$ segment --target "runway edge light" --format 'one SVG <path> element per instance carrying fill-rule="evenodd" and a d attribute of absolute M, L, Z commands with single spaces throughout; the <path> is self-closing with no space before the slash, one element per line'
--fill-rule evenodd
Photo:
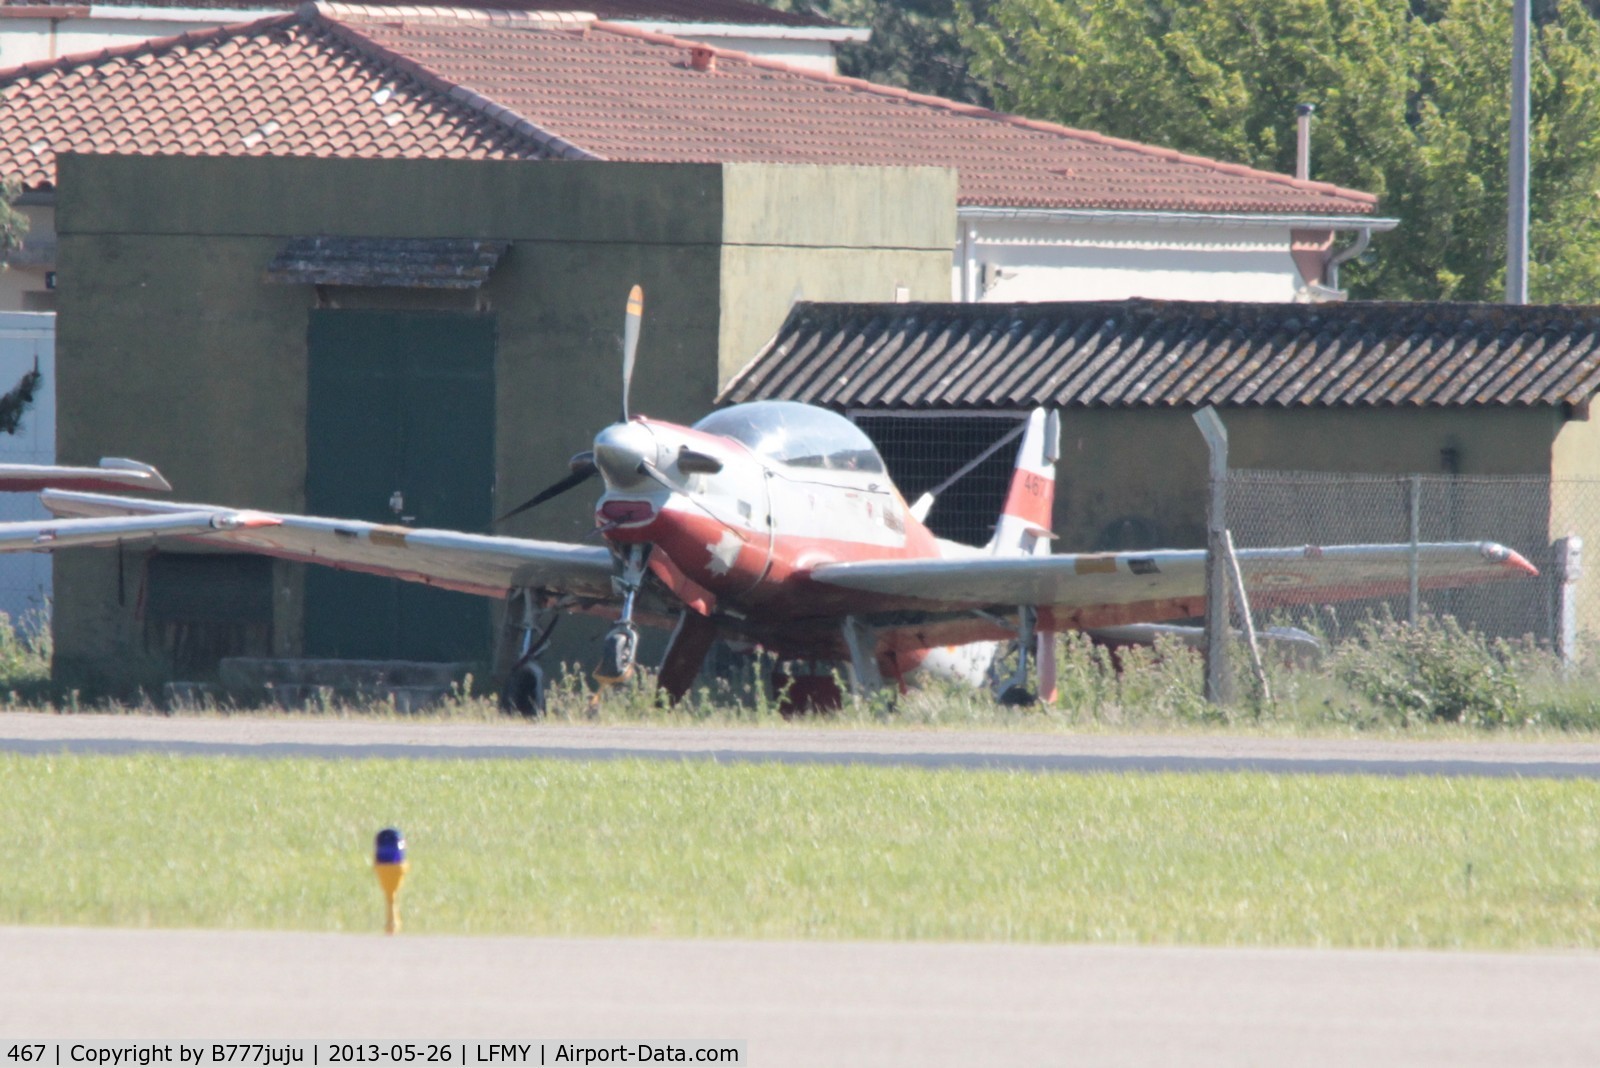
<path fill-rule="evenodd" d="M 392 935 L 398 933 L 401 928 L 398 905 L 398 894 L 409 867 L 406 857 L 406 843 L 402 832 L 396 828 L 385 828 L 376 834 L 373 866 L 387 903 L 386 933 Z"/>

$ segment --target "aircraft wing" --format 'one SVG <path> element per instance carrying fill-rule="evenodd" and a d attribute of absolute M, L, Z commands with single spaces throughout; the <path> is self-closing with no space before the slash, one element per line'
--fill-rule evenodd
<path fill-rule="evenodd" d="M 26 550 L 48 551 L 60 548 L 111 544 L 131 537 L 207 535 L 223 531 L 239 530 L 276 524 L 278 520 L 258 513 L 182 509 L 154 516 L 121 516 L 10 523 L 0 523 L 0 552 Z"/>
<path fill-rule="evenodd" d="M 171 487 L 157 469 L 150 465 L 131 460 L 116 458 L 102 458 L 98 467 L 83 467 L 10 463 L 0 463 L 0 491 L 24 492 L 55 488 L 89 490 L 142 490 L 170 491 Z"/>
<path fill-rule="evenodd" d="M 1036 606 L 1047 613 L 1046 623 L 1064 627 L 1097 627 L 1182 618 L 1204 614 L 1205 550 L 1158 550 L 1105 554 L 1059 554 L 1025 557 L 986 557 L 826 564 L 810 572 L 812 581 L 887 598 L 883 608 L 940 612 Z M 1405 594 L 1408 590 L 1413 551 L 1410 544 L 1245 549 L 1236 553 L 1253 609 Z M 1515 551 L 1491 542 L 1424 543 L 1415 547 L 1418 588 L 1429 591 L 1539 573 Z"/>
<path fill-rule="evenodd" d="M 65 518 L 54 521 L 0 524 L 0 551 L 55 548 L 70 545 L 107 545 L 142 537 L 180 536 L 277 557 L 393 577 L 496 598 L 523 587 L 599 600 L 613 600 L 611 553 L 601 547 L 282 514 L 63 491 L 45 491 L 40 498 L 50 511 Z"/>

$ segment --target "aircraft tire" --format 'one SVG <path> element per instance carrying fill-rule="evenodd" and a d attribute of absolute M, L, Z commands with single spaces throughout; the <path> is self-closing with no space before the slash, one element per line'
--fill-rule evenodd
<path fill-rule="evenodd" d="M 501 711 L 508 715 L 519 715 L 529 718 L 540 718 L 546 711 L 545 680 L 543 670 L 537 663 L 529 662 L 514 669 L 508 677 L 501 691 L 499 700 Z"/>
<path fill-rule="evenodd" d="M 1038 702 L 1035 694 L 1024 686 L 1018 685 L 1011 685 L 1002 690 L 997 697 L 997 702 L 1001 705 L 1007 707 L 1030 707 Z"/>
<path fill-rule="evenodd" d="M 637 632 L 630 626 L 620 624 L 605 635 L 601 663 L 595 673 L 597 677 L 610 682 L 619 682 L 629 677 L 634 669 L 637 646 Z"/>

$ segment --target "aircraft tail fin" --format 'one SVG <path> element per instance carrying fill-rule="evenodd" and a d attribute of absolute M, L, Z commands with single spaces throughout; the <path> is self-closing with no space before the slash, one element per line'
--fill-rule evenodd
<path fill-rule="evenodd" d="M 1048 553 L 1053 519 L 1055 479 L 1055 461 L 1059 458 L 1059 413 L 1040 408 L 1031 413 L 1023 436 L 1007 498 L 988 549 L 993 556 L 1012 556 Z"/>

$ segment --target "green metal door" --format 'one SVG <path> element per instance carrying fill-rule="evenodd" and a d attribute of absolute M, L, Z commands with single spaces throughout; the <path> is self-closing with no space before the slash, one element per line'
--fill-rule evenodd
<path fill-rule="evenodd" d="M 486 531 L 491 520 L 494 471 L 494 381 L 495 325 L 493 315 L 318 309 L 311 312 L 308 340 L 307 510 L 314 515 L 470 531 Z M 307 568 L 304 645 L 306 656 L 440 661 L 488 659 L 490 649 L 490 614 L 482 598 L 396 580 L 314 566 Z"/>

